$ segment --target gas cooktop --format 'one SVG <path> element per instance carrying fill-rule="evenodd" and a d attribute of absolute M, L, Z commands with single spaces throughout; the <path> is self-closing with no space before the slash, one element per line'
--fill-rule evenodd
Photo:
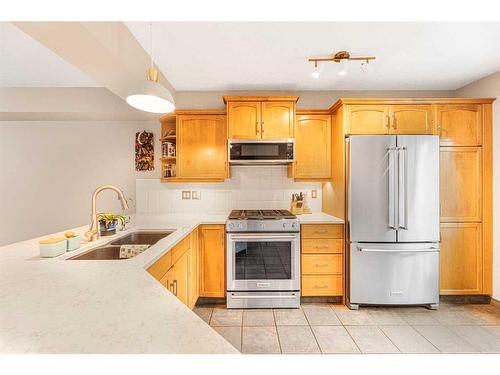
<path fill-rule="evenodd" d="M 268 220 L 291 219 L 296 219 L 296 216 L 287 210 L 257 210 L 232 210 L 228 218 L 230 220 Z"/>

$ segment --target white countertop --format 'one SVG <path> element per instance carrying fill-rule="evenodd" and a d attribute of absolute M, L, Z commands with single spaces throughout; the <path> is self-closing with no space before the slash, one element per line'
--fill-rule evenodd
<path fill-rule="evenodd" d="M 224 224 L 228 215 L 186 215 L 171 214 L 167 215 L 137 215 L 129 229 L 114 236 L 104 238 L 91 244 L 85 244 L 79 249 L 56 258 L 39 259 L 38 241 L 46 236 L 6 246 L 0 248 L 0 353 L 239 353 L 229 343 L 146 272 L 146 268 L 193 230 L 198 224 Z M 103 244 L 137 229 L 171 229 L 175 231 L 136 257 L 126 260 L 69 261 L 65 259 Z M 342 223 L 343 221 L 322 213 L 299 216 L 301 223 Z M 71 229 L 78 234 L 83 234 L 87 227 Z M 50 235 L 60 236 L 63 232 Z"/>

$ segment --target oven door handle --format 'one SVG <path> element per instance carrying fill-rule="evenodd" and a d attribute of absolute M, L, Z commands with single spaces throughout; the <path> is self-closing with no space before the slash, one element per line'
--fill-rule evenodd
<path fill-rule="evenodd" d="M 231 240 L 266 240 L 270 241 L 278 239 L 291 240 L 299 239 L 297 235 L 277 235 L 266 233 L 268 234 L 256 235 L 249 235 L 231 234 L 230 237 Z"/>
<path fill-rule="evenodd" d="M 260 295 L 232 295 L 231 298 L 236 299 L 270 299 L 274 298 L 287 299 L 297 298 L 297 296 L 295 295 L 264 295 L 258 294 Z"/>

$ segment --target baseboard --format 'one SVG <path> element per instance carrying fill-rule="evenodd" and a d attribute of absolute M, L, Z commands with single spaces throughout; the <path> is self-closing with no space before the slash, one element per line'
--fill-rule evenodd
<path fill-rule="evenodd" d="M 342 297 L 340 296 L 334 296 L 330 297 L 301 297 L 301 303 L 342 303 Z"/>
<path fill-rule="evenodd" d="M 495 306 L 500 308 L 500 301 L 493 298 L 491 298 L 490 304 L 491 304 Z"/>
<path fill-rule="evenodd" d="M 226 304 L 226 298 L 222 297 L 199 297 L 196 303 L 196 306 L 211 305 L 215 305 Z"/>
<path fill-rule="evenodd" d="M 487 295 L 440 295 L 440 302 L 444 302 L 460 304 L 490 304 L 492 298 Z"/>

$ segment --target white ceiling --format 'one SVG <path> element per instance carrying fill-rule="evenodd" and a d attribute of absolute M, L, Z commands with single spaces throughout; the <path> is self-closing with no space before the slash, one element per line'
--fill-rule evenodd
<path fill-rule="evenodd" d="M 423 90 L 449 90 L 456 89 L 470 82 L 500 70 L 500 23 L 205 23 L 153 23 L 154 47 L 154 60 L 177 91 L 192 90 Z M 341 50 L 348 50 L 353 55 L 373 55 L 377 57 L 370 74 L 364 75 L 359 68 L 359 63 L 351 62 L 348 74 L 342 77 L 336 74 L 337 64 L 327 63 L 319 80 L 311 78 L 312 64 L 307 62 L 307 57 L 327 55 Z M 132 22 L 126 24 L 146 51 L 150 50 L 149 24 Z"/>
<path fill-rule="evenodd" d="M 101 85 L 64 60 L 52 51 L 35 40 L 9 22 L 0 22 L 0 87 L 100 87 Z"/>

